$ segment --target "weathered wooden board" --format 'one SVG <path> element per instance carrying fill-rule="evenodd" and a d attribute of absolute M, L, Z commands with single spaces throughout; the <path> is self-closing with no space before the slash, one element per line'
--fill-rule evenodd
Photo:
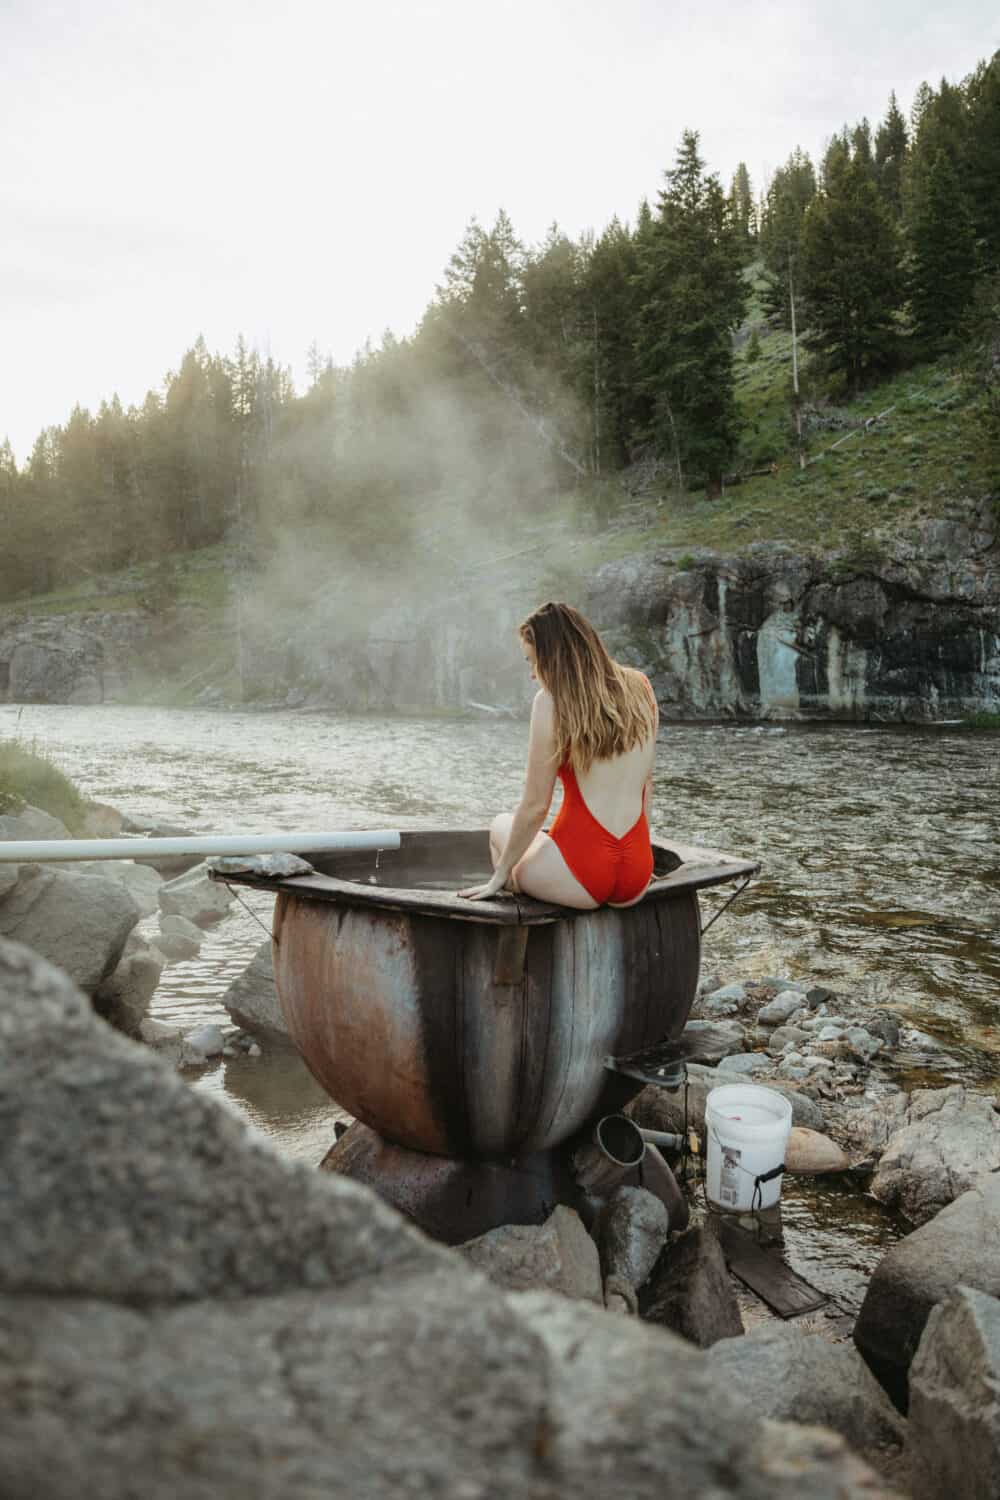
<path fill-rule="evenodd" d="M 814 1310 L 825 1304 L 828 1298 L 787 1265 L 776 1247 L 764 1248 L 750 1232 L 722 1218 L 715 1227 L 729 1268 L 736 1277 L 758 1295 L 782 1318 L 792 1318 Z"/>

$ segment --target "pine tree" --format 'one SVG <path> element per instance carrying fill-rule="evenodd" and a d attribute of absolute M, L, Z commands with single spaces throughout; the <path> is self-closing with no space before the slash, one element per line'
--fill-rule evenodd
<path fill-rule="evenodd" d="M 755 201 L 748 169 L 745 162 L 740 161 L 732 180 L 728 201 L 729 211 L 746 259 L 751 257 L 755 249 L 757 229 Z"/>
<path fill-rule="evenodd" d="M 823 355 L 831 372 L 843 374 L 850 390 L 855 393 L 870 373 L 888 366 L 897 345 L 895 315 L 902 299 L 899 241 L 894 223 L 864 163 L 834 158 L 827 166 L 824 191 L 809 206 L 803 228 L 801 264 L 803 292 L 808 311 L 808 331 L 803 341 Z"/>
<path fill-rule="evenodd" d="M 659 201 L 659 211 L 647 240 L 640 245 L 640 281 L 643 298 L 637 351 L 641 384 L 650 402 L 652 414 L 648 435 L 663 454 L 672 454 L 686 477 L 703 481 L 710 495 L 720 493 L 723 475 L 738 443 L 738 421 L 734 390 L 732 334 L 745 308 L 746 290 L 740 271 L 740 245 L 717 176 L 706 175 L 696 132 L 686 131 Z"/>
<path fill-rule="evenodd" d="M 968 82 L 966 89 L 968 105 L 968 146 L 967 169 L 968 200 L 978 240 L 981 267 L 988 276 L 1000 272 L 1000 50 L 988 62 L 980 64 Z"/>
<path fill-rule="evenodd" d="M 588 403 L 591 414 L 591 464 L 598 475 L 610 467 L 629 463 L 634 435 L 645 426 L 649 413 L 639 389 L 636 371 L 638 253 L 636 236 L 615 218 L 593 246 L 586 264 L 584 290 L 584 332 L 589 335 Z M 646 204 L 646 220 L 651 219 Z"/>
<path fill-rule="evenodd" d="M 902 211 L 902 181 L 907 154 L 909 138 L 905 120 L 898 106 L 894 90 L 890 95 L 886 117 L 877 129 L 875 145 L 875 163 L 877 180 L 884 200 L 898 221 Z"/>
<path fill-rule="evenodd" d="M 907 225 L 910 248 L 909 293 L 911 313 L 917 337 L 932 346 L 958 333 L 960 322 L 973 296 L 976 268 L 975 229 L 955 167 L 944 150 L 939 150 L 927 173 L 922 173 L 914 191 Z"/>
<path fill-rule="evenodd" d="M 768 313 L 779 318 L 783 326 L 790 326 L 789 291 L 789 267 L 796 264 L 799 255 L 804 214 L 817 191 L 815 172 L 808 154 L 797 147 L 786 163 L 775 173 L 767 193 L 765 212 L 760 232 L 760 246 L 766 273 L 766 279 L 763 301 Z"/>

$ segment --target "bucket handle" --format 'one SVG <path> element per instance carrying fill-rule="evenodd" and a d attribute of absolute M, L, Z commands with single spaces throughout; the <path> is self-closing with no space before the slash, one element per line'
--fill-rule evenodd
<path fill-rule="evenodd" d="M 765 1173 L 759 1174 L 752 1174 L 740 1163 L 735 1163 L 737 1169 L 749 1176 L 753 1175 L 753 1192 L 751 1198 L 750 1212 L 755 1213 L 762 1203 L 762 1186 L 784 1174 L 786 1170 L 785 1162 L 783 1161 Z M 713 1136 L 721 1151 L 725 1148 L 714 1127 L 709 1127 L 710 1134 Z"/>

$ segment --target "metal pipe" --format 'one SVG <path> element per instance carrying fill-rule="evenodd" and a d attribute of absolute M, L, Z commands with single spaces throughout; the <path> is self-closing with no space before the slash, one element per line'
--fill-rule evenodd
<path fill-rule="evenodd" d="M 146 837 L 103 839 L 0 841 L 0 863 L 39 862 L 49 863 L 86 860 L 147 858 L 151 855 L 214 856 L 278 853 L 313 853 L 343 851 L 370 851 L 398 849 L 401 843 L 399 831 L 370 831 L 314 833 L 289 833 L 238 836 Z"/>
<path fill-rule="evenodd" d="M 673 1133 L 640 1127 L 640 1133 L 645 1142 L 662 1150 L 677 1152 L 682 1150 L 684 1142 L 682 1135 Z"/>
<path fill-rule="evenodd" d="M 642 1163 L 646 1149 L 646 1143 L 634 1122 L 622 1115 L 608 1115 L 598 1121 L 589 1140 L 574 1152 L 571 1163 L 574 1177 L 578 1185 L 587 1193 L 603 1196 L 610 1192 Z"/>

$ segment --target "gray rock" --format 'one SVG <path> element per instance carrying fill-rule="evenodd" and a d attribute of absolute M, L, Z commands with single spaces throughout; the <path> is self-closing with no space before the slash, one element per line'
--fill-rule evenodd
<path fill-rule="evenodd" d="M 708 1353 L 710 1368 L 760 1416 L 826 1426 L 842 1435 L 877 1468 L 898 1457 L 907 1426 L 855 1349 L 848 1344 L 834 1344 L 818 1334 L 806 1332 L 794 1324 L 765 1323 L 740 1337 L 723 1339 L 713 1344 Z"/>
<path fill-rule="evenodd" d="M 61 821 L 42 810 L 26 804 L 18 813 L 0 816 L 0 841 L 67 840 L 73 836 Z"/>
<path fill-rule="evenodd" d="M 286 1022 L 282 1012 L 274 980 L 271 940 L 267 939 L 259 947 L 249 965 L 230 985 L 222 997 L 222 1002 L 237 1025 L 268 1040 L 279 1038 L 286 1044 L 291 1044 Z"/>
<path fill-rule="evenodd" d="M 719 1071 L 746 1076 L 769 1072 L 772 1065 L 772 1059 L 765 1053 L 751 1052 L 726 1056 L 719 1065 Z"/>
<path fill-rule="evenodd" d="M 813 986 L 805 992 L 807 1005 L 812 1010 L 816 1010 L 821 1006 L 836 1001 L 836 994 L 825 986 Z"/>
<path fill-rule="evenodd" d="M 838 1040 L 845 1035 L 845 1028 L 840 1024 L 832 1024 L 828 1022 L 816 1031 L 816 1041 L 823 1042 Z"/>
<path fill-rule="evenodd" d="M 0 902 L 15 887 L 19 880 L 21 867 L 16 864 L 10 864 L 0 863 Z"/>
<path fill-rule="evenodd" d="M 936 1500 L 943 1495 L 952 1500 L 998 1500 L 1000 1485 L 1000 1300 L 961 1286 L 931 1311 L 909 1374 L 910 1406 L 906 1452 L 913 1500 Z"/>
<path fill-rule="evenodd" d="M 31 864 L 19 866 L 20 878 L 0 903 L 0 937 L 23 943 L 66 971 L 70 978 L 91 995 L 116 970 L 128 936 L 140 917 L 137 907 L 122 885 L 98 876 L 68 874 Z"/>
<path fill-rule="evenodd" d="M 0 1173 L 5 1195 L 4 1231 L 0 1238 L 0 1292 L 108 1299 L 141 1305 L 337 1286 L 391 1267 L 439 1265 L 444 1254 L 366 1190 L 341 1177 L 284 1161 L 226 1109 L 191 1088 L 149 1049 L 129 1041 L 106 1026 L 64 976 L 22 946 L 0 942 Z M 93 1350 L 87 1349 L 86 1367 L 92 1373 Z"/>
<path fill-rule="evenodd" d="M 134 930 L 129 936 L 121 959 L 112 974 L 99 985 L 94 995 L 94 1008 L 112 1025 L 129 1036 L 140 1037 L 141 1028 L 164 967 L 164 957 L 159 949 Z"/>
<path fill-rule="evenodd" d="M 270 879 L 295 877 L 315 873 L 314 867 L 298 855 L 286 852 L 238 856 L 219 856 L 209 858 L 206 862 L 207 869 L 219 876 L 247 874 Z"/>
<path fill-rule="evenodd" d="M 773 1056 L 778 1056 L 786 1049 L 793 1050 L 808 1036 L 808 1032 L 798 1025 L 784 1024 L 776 1028 L 771 1034 L 767 1043 L 767 1052 Z"/>
<path fill-rule="evenodd" d="M 200 855 L 152 855 L 144 856 L 139 852 L 142 847 L 141 838 L 132 838 L 132 848 L 136 851 L 132 856 L 136 861 L 153 869 L 166 879 L 174 878 L 199 866 L 202 862 Z M 123 821 L 123 830 L 126 835 L 159 838 L 192 837 L 192 830 L 144 815 L 126 816 Z"/>
<path fill-rule="evenodd" d="M 835 1133 L 839 1142 L 855 1156 L 875 1160 L 880 1156 L 892 1134 L 906 1121 L 907 1096 L 898 1086 L 887 1092 L 884 1087 L 882 1091 L 839 1101 L 836 1111 Z"/>
<path fill-rule="evenodd" d="M 726 1500 L 872 1500 L 875 1476 L 834 1433 L 760 1420 L 715 1380 L 704 1354 L 659 1331 L 547 1293 L 504 1294 L 451 1259 L 447 1268 L 396 1267 L 392 1275 L 360 1276 L 334 1294 L 297 1291 L 246 1300 L 142 1309 L 71 1298 L 0 1300 L 0 1399 L 5 1416 L 0 1459 L 0 1489 L 13 1500 L 78 1500 L 82 1493 L 113 1500 L 315 1500 L 393 1500 L 402 1495 L 458 1500 L 606 1500 L 609 1495 L 648 1500 L 679 1494 Z"/>
<path fill-rule="evenodd" d="M 746 985 L 736 983 L 725 986 L 701 998 L 698 1009 L 705 1019 L 717 1019 L 737 1015 L 746 1007 L 748 999 Z"/>
<path fill-rule="evenodd" d="M 548 1416 L 552 1431 L 547 1457 L 553 1490 L 544 1472 L 538 1476 L 538 1490 L 519 1491 L 539 1500 L 606 1500 L 612 1495 L 635 1500 L 663 1500 L 678 1494 L 725 1500 L 730 1495 L 756 1499 L 840 1500 L 837 1484 L 844 1484 L 844 1500 L 864 1494 L 859 1485 L 874 1485 L 873 1475 L 836 1435 L 818 1429 L 768 1421 L 760 1422 L 750 1443 L 745 1445 L 746 1408 L 736 1394 L 705 1377 L 710 1368 L 704 1353 L 663 1330 L 627 1319 L 609 1317 L 585 1303 L 531 1293 L 508 1297 L 544 1344 L 552 1368 L 561 1374 L 551 1387 Z M 499 1500 L 504 1492 L 499 1488 L 483 1495 Z"/>
<path fill-rule="evenodd" d="M 685 1093 L 687 1098 L 687 1124 L 703 1134 L 705 1127 L 705 1102 L 712 1089 L 735 1081 L 734 1076 L 725 1074 L 722 1070 L 689 1063 L 687 1085 L 672 1093 L 656 1086 L 646 1087 L 624 1111 L 642 1126 L 676 1133 L 683 1132 L 685 1125 Z M 769 1079 L 766 1085 L 789 1099 L 792 1105 L 792 1124 L 820 1131 L 824 1129 L 824 1116 L 821 1107 L 807 1096 L 796 1091 L 783 1082 Z"/>
<path fill-rule="evenodd" d="M 899 1210 L 913 1223 L 920 1226 L 960 1194 L 1000 1168 L 1000 1120 L 991 1097 L 976 1094 L 957 1084 L 938 1090 L 915 1090 L 909 1097 L 904 1123 L 889 1137 L 871 1187 L 873 1195 L 888 1206 Z"/>
<path fill-rule="evenodd" d="M 169 934 L 184 937 L 200 947 L 204 939 L 204 931 L 186 918 L 178 915 L 167 915 L 161 914 L 159 926 L 161 934 Z"/>
<path fill-rule="evenodd" d="M 688 1022 L 683 1033 L 684 1039 L 697 1043 L 697 1057 L 702 1064 L 711 1065 L 730 1055 L 745 1051 L 747 1040 L 746 1030 L 740 1022 L 726 1021 L 693 1020 Z"/>
<path fill-rule="evenodd" d="M 863 1356 L 893 1397 L 901 1400 L 905 1393 L 905 1377 L 932 1308 L 960 1284 L 993 1296 L 1000 1296 L 1000 1174 L 992 1174 L 941 1211 L 934 1218 L 892 1246 L 877 1267 L 868 1288 L 855 1328 L 854 1339 Z"/>
<path fill-rule="evenodd" d="M 221 1028 L 212 1024 L 205 1024 L 194 1029 L 185 1036 L 185 1044 L 188 1050 L 197 1060 L 202 1061 L 222 1053 L 225 1043 Z"/>
<path fill-rule="evenodd" d="M 892 1012 L 883 1011 L 876 1013 L 864 1022 L 865 1028 L 869 1033 L 881 1039 L 888 1048 L 895 1048 L 899 1043 L 901 1030 L 899 1020 Z"/>
<path fill-rule="evenodd" d="M 200 951 L 201 945 L 180 934 L 160 933 L 157 944 L 168 963 L 183 962 L 196 957 Z"/>
<path fill-rule="evenodd" d="M 458 1247 L 466 1260 L 497 1284 L 513 1291 L 546 1290 L 603 1304 L 603 1286 L 597 1246 L 574 1211 L 559 1204 L 543 1225 L 504 1225 Z"/>
<path fill-rule="evenodd" d="M 601 1263 L 605 1279 L 612 1277 L 620 1279 L 636 1290 L 645 1284 L 668 1238 L 670 1227 L 668 1212 L 662 1201 L 643 1188 L 621 1186 L 612 1194 L 600 1216 L 597 1238 L 599 1242 Z"/>
<path fill-rule="evenodd" d="M 57 868 L 69 874 L 88 874 L 119 883 L 129 893 L 142 918 L 151 915 L 158 910 L 158 891 L 163 879 L 155 870 L 127 859 L 113 860 L 73 861 L 45 868 Z"/>
<path fill-rule="evenodd" d="M 765 1025 L 777 1025 L 787 1021 L 793 1014 L 805 1005 L 806 997 L 801 990 L 790 989 L 782 992 L 760 1009 L 757 1014 L 758 1022 Z"/>
<path fill-rule="evenodd" d="M 857 1060 L 868 1063 L 883 1050 L 883 1041 L 863 1028 L 854 1026 L 848 1029 L 845 1038 L 849 1053 L 854 1056 Z"/>
<path fill-rule="evenodd" d="M 223 884 L 209 880 L 204 863 L 199 865 L 184 874 L 166 882 L 159 888 L 158 897 L 160 909 L 166 915 L 180 915 L 201 927 L 208 927 L 228 914 L 232 899 Z"/>
<path fill-rule="evenodd" d="M 777 994 L 790 990 L 801 990 L 801 985 L 786 978 L 767 976 L 757 982 L 758 988 L 772 990 Z"/>
<path fill-rule="evenodd" d="M 661 1324 L 702 1348 L 743 1333 L 742 1321 L 719 1241 L 709 1229 L 696 1226 L 673 1243 L 661 1257 L 652 1276 L 640 1297 L 640 1311 L 647 1321 Z"/>

